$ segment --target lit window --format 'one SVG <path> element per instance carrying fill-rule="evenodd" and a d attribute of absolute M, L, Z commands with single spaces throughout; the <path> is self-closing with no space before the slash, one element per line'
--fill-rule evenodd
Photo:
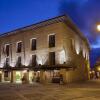
<path fill-rule="evenodd" d="M 55 47 L 55 35 L 49 35 L 49 47 Z"/>
<path fill-rule="evenodd" d="M 17 45 L 17 53 L 23 52 L 22 51 L 22 42 L 18 42 Z"/>
<path fill-rule="evenodd" d="M 36 39 L 31 39 L 31 50 L 36 50 Z"/>

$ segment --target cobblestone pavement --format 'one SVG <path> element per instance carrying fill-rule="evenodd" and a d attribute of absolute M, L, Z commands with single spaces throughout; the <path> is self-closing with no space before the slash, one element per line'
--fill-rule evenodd
<path fill-rule="evenodd" d="M 19 84 L 11 84 L 3 83 L 5 84 L 0 84 L 0 100 L 90 100 L 88 99 L 95 100 L 100 100 L 100 80 L 95 80 L 93 81 L 83 82 L 71 84 L 64 85 L 50 84 L 30 84 L 32 85 L 26 84 L 23 85 Z"/>

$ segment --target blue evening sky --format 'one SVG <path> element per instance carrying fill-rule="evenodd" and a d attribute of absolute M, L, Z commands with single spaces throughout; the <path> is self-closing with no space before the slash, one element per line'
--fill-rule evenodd
<path fill-rule="evenodd" d="M 96 31 L 96 25 L 99 21 L 100 23 L 100 0 L 0 0 L 0 34 L 2 34 L 9 31 L 29 25 L 51 18 L 55 17 L 59 15 L 65 14 L 69 15 L 74 22 L 89 40 L 90 43 L 92 48 L 93 52 L 91 52 L 91 59 L 92 65 L 94 64 L 96 59 L 100 56 L 100 37 L 100 33 Z"/>

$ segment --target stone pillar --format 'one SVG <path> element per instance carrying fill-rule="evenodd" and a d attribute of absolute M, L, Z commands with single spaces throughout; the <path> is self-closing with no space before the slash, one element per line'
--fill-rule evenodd
<path fill-rule="evenodd" d="M 16 81 L 16 71 L 11 71 L 11 83 L 15 83 Z"/>
<path fill-rule="evenodd" d="M 29 71 L 27 71 L 26 76 L 28 84 L 29 82 Z"/>
<path fill-rule="evenodd" d="M 40 72 L 40 82 L 43 83 L 45 82 L 45 73 L 42 69 Z"/>
<path fill-rule="evenodd" d="M 2 71 L 2 82 L 4 82 L 4 71 Z"/>
<path fill-rule="evenodd" d="M 11 72 L 10 70 L 8 78 L 10 83 L 11 81 Z"/>
<path fill-rule="evenodd" d="M 60 69 L 60 73 L 63 77 L 64 84 L 65 83 L 67 83 L 66 71 L 66 69 Z"/>

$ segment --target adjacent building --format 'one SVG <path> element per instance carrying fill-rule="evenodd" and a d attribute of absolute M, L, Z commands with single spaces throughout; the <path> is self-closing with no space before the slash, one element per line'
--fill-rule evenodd
<path fill-rule="evenodd" d="M 65 83 L 83 80 L 88 80 L 89 78 L 89 52 L 90 50 L 89 45 L 87 40 L 72 21 L 65 15 L 57 17 L 35 24 L 6 33 L 0 36 L 0 81 L 3 82 L 11 82 L 18 83 L 24 81 L 22 80 L 27 80 L 27 82 L 39 81 L 42 82 L 52 82 L 54 78 L 58 78 L 61 74 Z"/>
<path fill-rule="evenodd" d="M 100 78 L 100 56 L 97 60 L 95 65 L 94 66 L 94 71 L 95 73 L 94 72 L 95 76 L 94 74 L 95 78 Z"/>

